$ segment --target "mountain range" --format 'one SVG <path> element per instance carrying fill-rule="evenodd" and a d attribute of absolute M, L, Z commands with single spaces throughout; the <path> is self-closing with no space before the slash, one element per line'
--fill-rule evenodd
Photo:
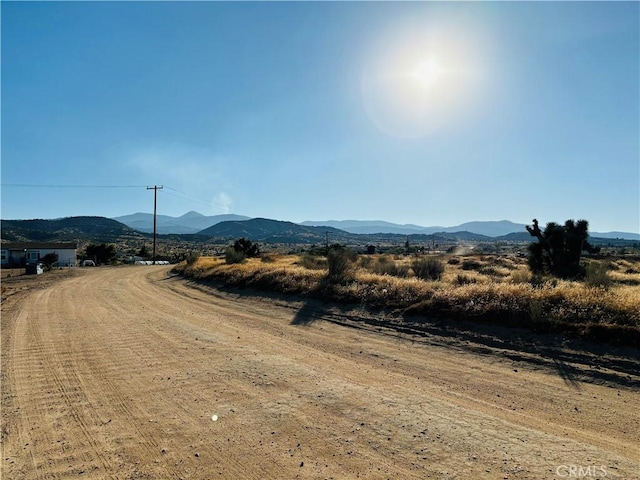
<path fill-rule="evenodd" d="M 371 221 L 357 220 L 329 220 L 327 221 L 305 221 L 295 225 L 309 227 L 329 227 L 353 234 L 377 234 L 430 235 L 436 233 L 452 233 L 467 232 L 493 238 L 506 236 L 515 233 L 525 233 L 519 237 L 528 238 L 528 234 L 525 229 L 525 224 L 515 223 L 507 220 L 495 221 L 475 221 L 447 227 L 441 226 L 432 226 L 426 227 L 413 224 L 399 224 L 378 220 Z M 220 223 L 229 221 L 233 222 L 250 220 L 251 217 L 233 214 L 206 216 L 194 211 L 191 211 L 179 217 L 157 215 L 157 233 L 162 234 L 196 234 L 208 229 Z M 130 215 L 112 218 L 140 232 L 153 232 L 153 215 L 146 213 L 138 213 Z M 612 239 L 640 240 L 640 234 L 625 232 L 591 232 L 591 236 Z"/>
<path fill-rule="evenodd" d="M 235 221 L 248 220 L 252 217 L 232 214 L 227 214 L 211 216 L 206 216 L 194 211 L 191 211 L 181 216 L 175 217 L 164 215 L 157 215 L 156 222 L 156 230 L 158 234 L 195 234 L 216 224 L 227 221 Z M 137 213 L 113 218 L 115 220 L 141 232 L 153 233 L 153 214 L 145 213 Z"/>
<path fill-rule="evenodd" d="M 186 241 L 222 243 L 242 237 L 266 243 L 307 244 L 341 243 L 354 244 L 404 244 L 405 240 L 425 244 L 457 244 L 469 242 L 529 242 L 532 238 L 524 229 L 499 236 L 492 236 L 473 232 L 472 229 L 494 234 L 511 228 L 512 222 L 474 222 L 450 228 L 395 225 L 385 222 L 317 222 L 338 224 L 346 229 L 341 229 L 328 225 L 308 225 L 262 218 L 247 219 L 247 217 L 229 215 L 208 217 L 192 212 L 181 217 L 165 217 L 165 232 L 170 231 L 169 225 L 175 224 L 182 229 L 197 229 L 198 222 L 218 222 L 195 233 L 166 233 L 161 235 L 179 241 Z M 153 218 L 149 213 L 129 216 L 128 221 L 139 228 L 134 228 L 114 219 L 99 217 L 73 217 L 49 220 L 2 220 L 0 227 L 3 242 L 46 241 L 76 241 L 83 240 L 103 242 L 116 242 L 124 240 L 144 240 L 151 238 L 152 234 L 138 230 L 146 224 L 134 223 L 144 221 L 146 216 Z M 624 246 L 638 240 L 640 236 L 624 240 L 609 239 L 592 233 L 590 242 L 599 244 Z M 378 231 L 375 233 L 363 233 L 360 227 Z M 240 218 L 244 220 L 228 220 L 228 218 Z M 184 226 L 179 222 L 193 222 Z M 396 233 L 387 231 L 397 227 Z M 429 233 L 430 229 L 441 231 Z M 350 233 L 346 228 L 356 230 Z"/>

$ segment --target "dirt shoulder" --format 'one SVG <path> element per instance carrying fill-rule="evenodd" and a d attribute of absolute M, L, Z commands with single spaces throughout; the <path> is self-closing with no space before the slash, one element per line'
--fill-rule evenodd
<path fill-rule="evenodd" d="M 294 324 L 307 325 L 319 320 L 351 328 L 376 332 L 402 339 L 495 357 L 501 357 L 530 364 L 532 368 L 544 369 L 553 374 L 559 374 L 569 382 L 586 382 L 616 387 L 627 387 L 640 389 L 640 349 L 626 346 L 617 346 L 559 334 L 537 333 L 525 328 L 516 328 L 461 320 L 449 321 L 417 315 L 409 315 L 400 311 L 331 303 L 298 295 L 289 295 L 250 288 L 227 287 L 221 282 L 186 281 L 190 287 L 225 301 L 270 303 L 281 308 L 290 309 L 294 315 Z"/>
<path fill-rule="evenodd" d="M 526 479 L 559 478 L 567 466 L 597 467 L 602 478 L 638 478 L 640 453 L 638 373 L 625 371 L 622 352 L 613 355 L 619 362 L 593 366 L 611 372 L 611 379 L 565 374 L 580 368 L 559 360 L 556 368 L 524 358 L 544 355 L 451 335 L 386 328 L 375 323 L 376 312 L 363 312 L 357 325 L 355 313 L 297 299 L 293 302 L 204 288 L 170 275 L 167 267 L 84 269 L 52 283 L 10 295 L 2 304 L 2 478 L 65 478 L 84 475 L 94 478 L 514 478 Z"/>

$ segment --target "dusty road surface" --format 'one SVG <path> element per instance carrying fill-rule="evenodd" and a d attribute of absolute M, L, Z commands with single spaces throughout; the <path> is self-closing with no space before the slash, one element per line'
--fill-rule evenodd
<path fill-rule="evenodd" d="M 2 479 L 109 478 L 125 479 L 414 478 L 454 479 L 640 478 L 640 398 L 634 360 L 588 366 L 547 359 L 483 353 L 481 348 L 427 336 L 395 335 L 373 327 L 362 329 L 336 324 L 333 318 L 314 318 L 310 306 L 203 291 L 170 274 L 168 266 L 82 269 L 6 298 L 2 306 Z M 588 383 L 589 372 L 603 374 Z"/>

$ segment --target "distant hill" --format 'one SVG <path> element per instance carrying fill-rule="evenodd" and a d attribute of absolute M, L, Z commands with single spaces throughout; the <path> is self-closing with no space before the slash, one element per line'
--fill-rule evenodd
<path fill-rule="evenodd" d="M 85 240 L 101 242 L 111 242 L 127 238 L 146 238 L 144 235 L 117 221 L 103 217 L 81 216 L 50 220 L 39 219 L 29 220 L 1 220 L 1 228 L 2 240 L 13 242 L 40 241 L 44 242 Z"/>
<path fill-rule="evenodd" d="M 588 240 L 592 245 L 599 246 L 628 246 L 637 241 L 633 238 L 633 234 L 625 234 L 614 236 L 607 237 L 600 233 L 595 232 L 589 235 Z M 492 238 L 492 240 L 497 241 L 522 242 L 532 243 L 538 241 L 527 232 L 515 232 L 503 236 Z M 625 238 L 624 235 L 631 237 L 632 238 Z"/>
<path fill-rule="evenodd" d="M 423 234 L 469 232 L 490 237 L 496 237 L 519 231 L 525 231 L 525 225 L 511 222 L 506 220 L 498 221 L 485 221 L 469 222 L 454 226 L 448 227 L 436 226 L 424 227 L 412 224 L 406 224 L 402 225 L 384 221 L 368 221 L 352 220 L 336 221 L 331 220 L 327 221 L 308 221 L 302 222 L 303 225 L 316 226 L 330 226 L 341 229 L 350 233 L 362 234 L 383 233 L 392 233 L 409 235 L 416 234 Z"/>
<path fill-rule="evenodd" d="M 525 225 L 507 221 L 469 222 L 453 227 L 423 227 L 411 224 L 401 225 L 383 221 L 362 221 L 356 220 L 296 223 L 262 218 L 251 219 L 241 215 L 227 215 L 205 216 L 193 211 L 179 217 L 158 215 L 158 233 L 189 241 L 196 235 L 202 240 L 207 238 L 211 241 L 223 241 L 245 237 L 255 241 L 271 243 L 325 244 L 328 234 L 330 243 L 375 244 L 403 244 L 408 237 L 411 242 L 432 243 L 485 242 L 496 241 L 527 242 L 534 241 L 525 229 Z M 139 213 L 116 218 L 124 220 L 128 225 L 116 219 L 88 216 L 46 220 L 1 220 L 2 240 L 14 242 L 27 241 L 71 241 L 84 240 L 96 242 L 113 242 L 125 239 L 148 238 L 153 230 L 153 214 Z M 598 245 L 625 245 L 629 242 L 640 240 L 640 235 L 624 232 L 613 232 L 605 233 L 591 232 L 590 241 Z M 345 228 L 338 228 L 334 225 L 340 225 Z"/>
<path fill-rule="evenodd" d="M 341 230 L 330 227 L 321 227 L 305 226 L 291 222 L 274 220 L 262 218 L 241 221 L 224 221 L 199 232 L 198 235 L 205 236 L 215 239 L 228 239 L 244 237 L 252 240 L 273 243 L 325 243 L 327 232 L 331 243 L 352 240 L 355 236 Z"/>
<path fill-rule="evenodd" d="M 599 232 L 592 232 L 591 235 L 598 238 L 605 239 L 615 239 L 636 240 L 640 240 L 640 234 L 636 233 L 622 232 L 617 232 L 607 232 L 603 233 Z"/>
<path fill-rule="evenodd" d="M 530 242 L 537 241 L 526 231 L 521 232 L 514 232 L 504 235 L 498 237 L 494 237 L 493 240 L 498 241 L 522 242 Z"/>
<path fill-rule="evenodd" d="M 393 233 L 360 234 L 352 233 L 329 226 L 308 226 L 289 222 L 260 218 L 245 221 L 229 222 L 222 222 L 198 233 L 198 235 L 205 236 L 218 241 L 244 237 L 254 241 L 270 243 L 324 244 L 328 237 L 329 243 L 376 244 L 383 243 L 399 245 L 404 245 L 407 238 L 412 243 L 456 243 L 470 241 L 480 242 L 493 240 L 489 237 L 469 232 L 440 232 L 432 234 L 414 234 L 408 235 Z"/>
<path fill-rule="evenodd" d="M 223 221 L 233 221 L 248 220 L 250 217 L 239 215 L 229 214 L 210 216 L 206 216 L 194 211 L 191 211 L 179 217 L 175 217 L 164 215 L 157 215 L 157 234 L 194 234 L 200 231 Z M 112 218 L 136 230 L 149 233 L 153 233 L 153 214 L 147 213 L 137 213 L 128 215 Z"/>
<path fill-rule="evenodd" d="M 354 220 L 330 220 L 326 221 L 304 221 L 300 225 L 311 226 L 327 226 L 339 229 L 350 233 L 359 234 L 370 234 L 385 233 L 406 234 L 404 235 L 418 234 L 433 233 L 437 231 L 443 231 L 445 227 L 433 227 L 429 228 L 411 224 L 402 225 L 379 220 L 370 221 Z"/>
<path fill-rule="evenodd" d="M 526 224 L 520 224 L 505 220 L 499 221 L 481 221 L 467 222 L 457 226 L 444 229 L 448 232 L 453 231 L 467 231 L 492 237 L 496 237 L 509 234 L 509 233 L 525 231 Z"/>

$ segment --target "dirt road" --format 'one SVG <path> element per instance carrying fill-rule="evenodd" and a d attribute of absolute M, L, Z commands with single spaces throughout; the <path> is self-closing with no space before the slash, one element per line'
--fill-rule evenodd
<path fill-rule="evenodd" d="M 224 294 L 212 295 L 170 275 L 167 266 L 82 269 L 53 283 L 8 297 L 2 304 L 2 479 L 113 478 L 123 479 L 414 478 L 454 479 L 640 478 L 640 401 L 638 372 L 607 372 L 627 379 L 627 384 L 582 382 L 579 375 L 560 374 L 569 368 L 546 369 L 545 364 L 476 351 L 454 342 L 349 327 L 309 316 L 309 306 Z"/>

